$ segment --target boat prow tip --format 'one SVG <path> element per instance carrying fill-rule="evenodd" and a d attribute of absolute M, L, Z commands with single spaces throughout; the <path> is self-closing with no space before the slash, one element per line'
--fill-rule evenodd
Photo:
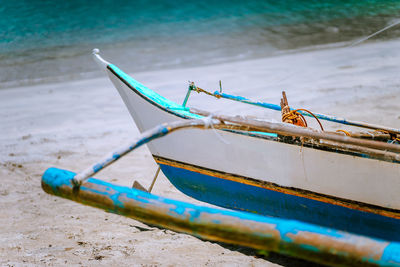
<path fill-rule="evenodd" d="M 101 57 L 100 54 L 100 50 L 98 48 L 94 48 L 92 51 L 92 54 L 96 62 L 102 69 L 104 68 L 108 68 L 106 67 L 112 63 L 108 62 Z"/>

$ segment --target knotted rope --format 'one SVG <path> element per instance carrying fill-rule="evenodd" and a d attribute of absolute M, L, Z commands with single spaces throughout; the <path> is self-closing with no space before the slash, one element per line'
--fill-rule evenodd
<path fill-rule="evenodd" d="M 206 128 L 211 128 L 214 133 L 220 141 L 227 145 L 231 144 L 221 136 L 216 130 L 213 125 L 214 124 L 213 120 L 213 114 L 210 114 L 209 116 L 198 119 L 204 122 L 205 129 Z"/>
<path fill-rule="evenodd" d="M 308 126 L 306 120 L 302 114 L 297 111 L 303 111 L 308 113 L 315 118 L 318 123 L 319 124 L 322 131 L 324 131 L 324 129 L 320 121 L 311 111 L 304 109 L 299 108 L 301 109 L 292 110 L 282 115 L 282 121 L 285 122 L 294 124 L 299 126 L 306 127 Z"/>
<path fill-rule="evenodd" d="M 191 90 L 196 92 L 199 93 L 204 93 L 208 95 L 213 96 L 219 99 L 220 98 L 222 97 L 219 95 L 217 95 L 201 88 L 196 86 L 194 83 L 195 82 L 191 82 L 190 84 Z"/>
<path fill-rule="evenodd" d="M 304 109 L 302 109 L 290 110 L 287 99 L 285 91 L 283 91 L 282 94 L 281 104 L 282 116 L 282 122 L 288 123 L 303 127 L 308 127 L 307 122 L 302 114 L 297 111 L 303 111 L 308 113 L 315 118 L 320 126 L 322 131 L 324 131 L 323 127 L 320 121 L 311 111 Z"/>

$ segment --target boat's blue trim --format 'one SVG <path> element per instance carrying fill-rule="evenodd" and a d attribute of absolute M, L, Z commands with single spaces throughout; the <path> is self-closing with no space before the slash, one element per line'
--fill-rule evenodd
<path fill-rule="evenodd" d="M 171 114 L 184 119 L 202 118 L 203 117 L 196 114 L 191 113 L 187 107 L 185 107 L 163 97 L 140 83 L 125 73 L 113 64 L 109 64 L 106 68 L 130 88 L 134 92 L 139 96 L 151 104 L 164 111 Z M 372 155 L 363 154 L 361 153 L 323 147 L 312 145 L 311 147 L 315 149 L 350 155 L 360 157 L 380 160 L 395 163 L 400 163 L 400 161 L 390 160 L 392 159 L 381 158 L 375 157 Z M 268 133 L 253 131 L 247 132 L 223 129 L 221 131 L 227 131 L 232 132 L 238 134 L 245 135 L 257 138 L 260 138 L 272 140 L 277 140 L 277 134 L 273 133 Z M 298 143 L 289 143 L 297 146 L 309 146 L 298 141 Z"/>
<path fill-rule="evenodd" d="M 199 118 L 203 117 L 198 115 L 190 112 L 188 108 L 178 104 L 158 94 L 137 81 L 114 65 L 110 63 L 107 68 L 114 74 L 119 78 L 130 88 L 143 98 L 152 104 L 163 110 L 173 114 L 179 117 L 185 118 L 187 119 Z"/>
<path fill-rule="evenodd" d="M 176 188 L 189 196 L 202 201 L 227 208 L 246 211 L 264 215 L 289 219 L 293 219 L 328 227 L 387 240 L 400 241 L 400 219 L 392 218 L 381 215 L 349 208 L 295 195 L 286 194 L 286 193 L 225 179 L 165 164 L 160 164 L 161 169 L 166 176 Z"/>

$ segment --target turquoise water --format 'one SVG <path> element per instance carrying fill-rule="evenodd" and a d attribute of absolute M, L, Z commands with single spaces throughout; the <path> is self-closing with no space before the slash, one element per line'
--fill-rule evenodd
<path fill-rule="evenodd" d="M 23 83 L 46 82 L 55 77 L 62 79 L 98 75 L 96 67 L 90 59 L 90 52 L 93 47 L 101 48 L 105 57 L 129 71 L 136 71 L 214 63 L 267 56 L 290 49 L 354 40 L 378 30 L 399 17 L 400 1 L 333 1 L 225 1 L 127 1 L 123 0 L 103 1 L 32 1 L 2 1 L 0 8 L 0 87 Z M 380 35 L 377 39 L 399 37 L 400 29 L 396 27 Z"/>

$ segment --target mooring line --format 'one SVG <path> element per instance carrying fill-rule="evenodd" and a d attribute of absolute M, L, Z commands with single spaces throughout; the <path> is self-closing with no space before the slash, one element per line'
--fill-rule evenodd
<path fill-rule="evenodd" d="M 400 24 L 400 19 L 393 23 L 372 34 L 367 36 L 367 37 L 362 38 L 359 40 L 345 47 L 352 47 L 361 43 L 381 33 L 386 30 L 391 28 L 399 24 Z"/>

